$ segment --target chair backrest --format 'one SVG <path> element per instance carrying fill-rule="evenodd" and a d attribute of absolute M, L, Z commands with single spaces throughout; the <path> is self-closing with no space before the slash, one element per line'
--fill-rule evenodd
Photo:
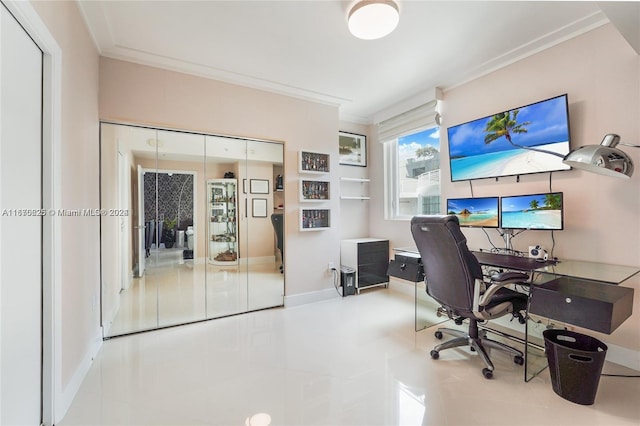
<path fill-rule="evenodd" d="M 420 254 L 424 268 L 427 293 L 442 305 L 451 309 L 460 316 L 473 316 L 473 291 L 476 278 L 482 278 L 482 270 L 480 264 L 468 248 L 466 244 L 466 239 L 460 230 L 458 218 L 454 215 L 413 216 L 411 223 L 411 231 L 415 242 Z"/>
<path fill-rule="evenodd" d="M 282 254 L 283 252 L 283 227 L 284 223 L 283 222 L 284 218 L 282 213 L 275 213 L 271 215 L 271 219 L 277 239 L 276 243 L 278 248 Z"/>

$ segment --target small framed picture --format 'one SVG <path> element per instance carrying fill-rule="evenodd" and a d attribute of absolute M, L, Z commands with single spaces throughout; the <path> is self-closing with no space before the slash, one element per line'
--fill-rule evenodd
<path fill-rule="evenodd" d="M 253 199 L 252 200 L 252 216 L 255 217 L 267 217 L 267 199 L 255 198 Z"/>
<path fill-rule="evenodd" d="M 269 192 L 269 182 L 268 180 L 256 179 L 250 179 L 250 193 L 253 194 L 268 194 Z"/>
<path fill-rule="evenodd" d="M 243 187 L 243 193 L 246 194 L 247 194 L 247 179 L 243 179 L 242 181 Z"/>
<path fill-rule="evenodd" d="M 366 136 L 362 135 L 339 131 L 339 165 L 346 165 L 366 167 L 367 163 Z"/>

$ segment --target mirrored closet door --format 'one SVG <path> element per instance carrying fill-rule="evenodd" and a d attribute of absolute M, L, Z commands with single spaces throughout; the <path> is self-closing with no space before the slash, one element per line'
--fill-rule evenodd
<path fill-rule="evenodd" d="M 105 338 L 283 305 L 284 277 L 282 265 L 283 241 L 283 144 L 274 142 L 242 139 L 108 123 L 101 123 L 101 207 L 105 213 L 101 218 L 102 302 L 102 319 Z"/>

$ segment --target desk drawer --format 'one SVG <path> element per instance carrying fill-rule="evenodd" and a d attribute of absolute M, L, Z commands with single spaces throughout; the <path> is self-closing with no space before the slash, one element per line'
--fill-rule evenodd
<path fill-rule="evenodd" d="M 530 313 L 603 333 L 610 334 L 632 314 L 634 289 L 611 284 L 561 277 L 540 285 L 531 285 Z"/>
<path fill-rule="evenodd" d="M 398 260 L 390 260 L 387 273 L 390 277 L 391 276 L 413 282 L 419 282 L 424 281 L 424 272 L 423 267 L 421 263 L 415 263 L 405 262 Z"/>

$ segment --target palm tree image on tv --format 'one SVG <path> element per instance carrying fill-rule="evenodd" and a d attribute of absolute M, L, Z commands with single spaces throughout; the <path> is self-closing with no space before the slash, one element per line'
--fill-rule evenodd
<path fill-rule="evenodd" d="M 447 128 L 449 148 L 451 179 L 456 181 L 519 175 L 569 169 L 570 167 L 562 163 L 562 158 L 570 151 L 569 138 L 568 104 L 566 94 L 536 103 L 487 116 L 483 118 Z"/>
<path fill-rule="evenodd" d="M 553 155 L 557 155 L 556 153 L 542 149 L 520 145 L 513 142 L 511 134 L 520 134 L 527 133 L 526 126 L 530 125 L 532 122 L 517 123 L 517 117 L 520 111 L 517 109 L 494 115 L 489 121 L 485 129 L 486 135 L 484 139 L 485 144 L 489 144 L 494 141 L 504 136 L 509 143 L 515 147 Z"/>
<path fill-rule="evenodd" d="M 520 110 L 517 109 L 494 115 L 489 121 L 486 126 L 485 131 L 487 133 L 484 139 L 484 143 L 488 144 L 504 136 L 509 143 L 515 147 L 527 149 L 529 148 L 514 143 L 511 134 L 518 134 L 527 133 L 526 125 L 527 127 L 531 122 L 518 123 L 517 118 Z"/>

